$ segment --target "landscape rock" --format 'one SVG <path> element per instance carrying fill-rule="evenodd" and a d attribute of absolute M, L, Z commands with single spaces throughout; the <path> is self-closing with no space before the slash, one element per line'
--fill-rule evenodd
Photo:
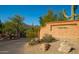
<path fill-rule="evenodd" d="M 35 41 L 39 40 L 39 38 L 35 38 Z"/>
<path fill-rule="evenodd" d="M 42 50 L 42 51 L 46 51 L 50 48 L 50 44 L 46 43 L 42 43 L 40 47 Z"/>
<path fill-rule="evenodd" d="M 35 38 L 36 43 L 40 43 L 40 39 L 39 38 Z"/>
<path fill-rule="evenodd" d="M 30 45 L 28 41 L 27 44 L 28 47 Z"/>
<path fill-rule="evenodd" d="M 60 46 L 58 50 L 59 52 L 68 53 L 70 52 L 73 47 L 70 45 L 72 44 L 70 44 L 66 41 L 63 42 L 62 43 L 61 41 Z"/>

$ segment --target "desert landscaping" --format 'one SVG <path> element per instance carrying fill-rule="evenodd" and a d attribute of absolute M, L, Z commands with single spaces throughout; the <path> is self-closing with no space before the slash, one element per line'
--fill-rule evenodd
<path fill-rule="evenodd" d="M 58 13 L 52 10 L 48 10 L 47 8 L 48 13 L 46 14 L 45 14 L 46 12 L 44 14 L 44 15 L 41 15 L 37 18 L 39 18 L 39 25 L 35 25 L 36 21 L 35 19 L 35 24 L 34 22 L 33 24 L 34 20 L 27 21 L 25 21 L 29 23 L 30 21 L 32 22 L 31 25 L 27 24 L 26 24 L 24 20 L 27 20 L 22 16 L 17 14 L 8 18 L 10 20 L 8 20 L 4 22 L 3 23 L 1 19 L 0 22 L 0 54 L 79 54 L 79 15 L 75 13 L 77 12 L 76 11 L 78 7 L 79 6 L 73 5 L 69 6 L 71 7 L 70 12 L 71 10 L 70 16 L 68 15 L 67 14 L 65 9 L 60 11 L 59 13 L 58 11 Z M 35 14 L 34 18 L 35 17 L 37 16 L 37 14 L 34 13 L 33 15 Z M 33 13 L 32 12 L 28 12 L 28 14 L 26 15 L 30 15 L 29 13 Z M 25 7 L 24 5 L 23 7 L 21 6 L 18 7 L 22 7 L 21 10 L 24 6 Z M 20 11 L 19 8 L 18 10 Z M 43 7 L 45 7 L 44 5 Z M 57 7 L 56 5 L 55 7 Z M 31 16 L 29 16 L 31 17 L 33 17 Z M 29 17 L 25 17 L 27 18 Z M 53 6 L 52 7 L 53 9 Z"/>
<path fill-rule="evenodd" d="M 79 41 L 74 41 L 74 43 L 70 41 L 70 42 L 69 41 L 65 43 L 65 46 L 64 47 L 60 45 L 64 45 L 63 43 L 63 41 L 58 41 L 58 40 L 50 43 L 40 43 L 35 45 L 29 45 L 28 42 L 23 38 L 19 40 L 12 40 L 12 41 L 2 42 L 2 43 L 0 43 L 0 52 L 1 54 L 78 54 L 79 53 L 79 47 L 78 44 L 79 44 Z M 73 48 L 72 50 L 71 48 Z M 59 50 L 60 48 L 61 50 Z M 63 50 L 64 48 L 65 50 Z M 48 44 L 50 44 L 48 45 Z M 47 46 L 45 47 L 45 46 Z M 48 47 L 49 46 L 49 47 Z M 69 48 L 68 47 L 69 47 Z M 47 48 L 47 49 L 46 49 Z"/>

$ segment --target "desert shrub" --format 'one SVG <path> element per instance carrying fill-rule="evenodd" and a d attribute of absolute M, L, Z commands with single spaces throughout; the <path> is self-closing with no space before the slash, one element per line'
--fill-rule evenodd
<path fill-rule="evenodd" d="M 31 40 L 29 43 L 29 45 L 35 45 L 36 43 L 36 41 L 35 40 Z"/>
<path fill-rule="evenodd" d="M 29 45 L 34 45 L 35 43 L 34 39 L 33 41 L 32 39 L 29 43 Z"/>
<path fill-rule="evenodd" d="M 41 42 L 45 42 L 48 43 L 52 42 L 56 40 L 53 36 L 52 38 L 52 35 L 50 35 L 46 34 L 41 40 Z"/>
<path fill-rule="evenodd" d="M 32 39 L 29 43 L 29 45 L 35 45 L 40 43 L 40 40 L 38 40 Z"/>

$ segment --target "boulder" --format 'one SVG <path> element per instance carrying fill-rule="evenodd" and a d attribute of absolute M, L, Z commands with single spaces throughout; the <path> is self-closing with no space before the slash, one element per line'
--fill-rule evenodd
<path fill-rule="evenodd" d="M 40 46 L 40 48 L 43 50 L 41 51 L 46 51 L 50 48 L 50 44 L 46 43 L 42 43 Z"/>
<path fill-rule="evenodd" d="M 72 44 L 70 44 L 66 41 L 63 42 L 62 43 L 61 41 L 60 46 L 58 50 L 59 52 L 68 53 L 70 52 L 73 47 L 70 45 Z"/>

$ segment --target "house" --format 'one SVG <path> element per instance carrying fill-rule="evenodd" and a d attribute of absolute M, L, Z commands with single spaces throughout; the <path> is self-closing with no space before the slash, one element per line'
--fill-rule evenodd
<path fill-rule="evenodd" d="M 40 39 L 42 39 L 45 34 L 47 34 L 51 35 L 56 38 L 61 39 L 79 39 L 79 20 L 71 20 L 67 21 L 62 21 L 50 22 L 45 25 L 47 26 L 41 27 L 40 32 Z"/>

